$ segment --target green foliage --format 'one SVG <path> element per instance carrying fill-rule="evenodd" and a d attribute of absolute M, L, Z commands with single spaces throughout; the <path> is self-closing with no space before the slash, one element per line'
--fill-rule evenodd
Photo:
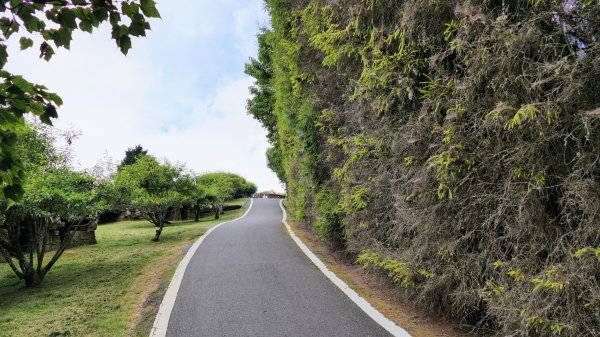
<path fill-rule="evenodd" d="M 0 246 L 0 253 L 17 276 L 24 281 L 27 286 L 35 286 L 39 285 L 70 243 L 76 230 L 93 224 L 97 215 L 107 208 L 107 204 L 98 192 L 98 185 L 91 175 L 74 171 L 65 164 L 53 143 L 52 135 L 43 127 L 25 125 L 24 129 L 20 130 L 18 141 L 15 147 L 20 155 L 28 171 L 28 175 L 23 186 L 23 195 L 20 201 L 9 206 L 6 202 L 1 203 Z M 44 264 L 47 249 L 52 244 L 57 246 L 50 259 Z M 59 238 L 60 242 L 54 242 L 56 234 Z"/>
<path fill-rule="evenodd" d="M 268 134 L 268 138 L 272 143 L 276 138 L 276 133 L 275 129 L 276 123 L 276 119 L 274 113 L 274 95 L 272 79 L 273 75 L 273 66 L 271 57 L 272 51 L 271 40 L 272 31 L 264 29 L 257 35 L 259 50 L 257 59 L 251 58 L 249 63 L 245 67 L 245 73 L 255 79 L 255 85 L 250 88 L 250 92 L 253 97 L 247 101 L 247 107 L 248 113 L 258 120 L 267 130 Z"/>
<path fill-rule="evenodd" d="M 267 158 L 267 164 L 270 169 L 275 172 L 277 176 L 282 183 L 286 181 L 282 155 L 281 150 L 275 145 L 268 149 L 266 154 Z"/>
<path fill-rule="evenodd" d="M 554 336 L 562 336 L 565 329 L 567 327 L 565 323 L 560 322 L 556 322 L 550 321 L 538 316 L 530 316 L 526 318 L 526 324 L 537 334 L 543 334 L 549 332 Z"/>
<path fill-rule="evenodd" d="M 534 120 L 541 112 L 540 108 L 533 104 L 527 104 L 518 109 L 513 117 L 505 124 L 505 128 L 509 130 L 522 125 L 528 121 Z M 550 109 L 546 113 L 546 120 L 549 125 L 551 125 L 555 119 L 555 117 Z"/>
<path fill-rule="evenodd" d="M 437 189 L 438 198 L 442 200 L 447 198 L 452 199 L 457 190 L 456 186 L 459 179 L 462 175 L 471 170 L 474 164 L 474 160 L 466 160 L 461 158 L 462 152 L 462 147 L 458 146 L 450 150 L 432 156 L 429 168 L 435 169 L 439 185 Z"/>
<path fill-rule="evenodd" d="M 416 157 L 412 156 L 408 156 L 403 158 L 405 166 L 411 166 L 417 163 L 418 159 Z"/>
<path fill-rule="evenodd" d="M 209 173 L 198 176 L 195 181 L 197 185 L 202 187 L 205 191 L 205 196 L 212 209 L 215 213 L 215 217 L 217 220 L 223 211 L 223 207 L 226 202 L 230 200 L 249 196 L 256 193 L 257 189 L 255 185 L 247 181 L 242 177 L 232 173 L 217 172 L 213 173 Z"/>
<path fill-rule="evenodd" d="M 570 336 L 574 327 L 560 319 L 560 306 L 565 304 L 564 298 L 571 293 L 578 293 L 577 289 L 580 285 L 580 275 L 568 273 L 569 268 L 563 265 L 549 267 L 537 276 L 533 276 L 519 268 L 514 268 L 515 261 L 503 262 L 498 260 L 494 264 L 494 268 L 508 276 L 500 286 L 496 281 L 488 280 L 482 292 L 485 301 L 494 306 L 506 306 L 510 301 L 512 310 L 519 309 L 519 318 L 530 333 L 539 336 Z M 537 298 L 542 298 L 544 302 L 554 302 L 555 306 L 550 306 L 545 309 L 541 309 L 529 302 Z M 525 292 L 518 296 L 527 296 L 528 302 L 520 299 L 511 298 L 511 291 L 515 288 L 520 288 Z M 590 303 L 576 303 L 583 308 L 594 306 Z"/>
<path fill-rule="evenodd" d="M 600 146 L 599 46 L 598 1 L 469 1 L 407 0 L 349 1 L 317 0 L 303 1 L 266 0 L 273 27 L 267 32 L 268 48 L 263 48 L 271 74 L 253 72 L 257 79 L 267 79 L 270 140 L 274 146 L 268 153 L 270 166 L 286 184 L 289 209 L 297 219 L 313 227 L 348 255 L 361 256 L 400 284 L 411 285 L 405 293 L 416 302 L 485 331 L 496 330 L 498 335 L 592 337 L 600 330 L 598 295 L 600 291 L 595 251 L 587 249 L 574 256 L 581 247 L 597 247 L 600 200 L 600 172 L 597 162 Z M 265 98 L 254 92 L 256 101 Z M 494 268 L 497 260 L 505 267 Z"/>
<path fill-rule="evenodd" d="M 3 232 L 0 236 L 0 252 L 18 277 L 26 282 L 26 286 L 38 286 L 69 244 L 76 230 L 89 225 L 97 214 L 106 208 L 106 204 L 99 199 L 96 188 L 94 178 L 88 175 L 71 171 L 67 169 L 51 169 L 44 172 L 38 172 L 29 176 L 24 187 L 23 199 L 2 213 L 3 224 L 0 228 Z M 60 236 L 60 241 L 48 262 L 44 265 L 45 253 L 49 246 L 56 243 L 51 241 L 51 236 L 54 232 Z"/>
<path fill-rule="evenodd" d="M 369 189 L 363 186 L 357 186 L 353 188 L 349 194 L 344 194 L 345 198 L 341 202 L 341 204 L 346 213 L 355 213 L 355 212 L 363 209 L 368 206 L 369 202 L 369 193 L 370 193 Z"/>
<path fill-rule="evenodd" d="M 25 126 L 24 116 L 31 113 L 44 123 L 51 124 L 51 120 L 59 116 L 57 110 L 63 103 L 60 97 L 43 86 L 32 83 L 20 76 L 9 73 L 3 69 L 9 57 L 7 50 L 8 44 L 18 38 L 19 43 L 22 50 L 33 47 L 35 43 L 39 43 L 40 57 L 49 61 L 55 53 L 55 48 L 70 48 L 73 33 L 79 30 L 91 33 L 104 22 L 108 22 L 112 28 L 112 38 L 123 53 L 127 54 L 131 46 L 131 36 L 144 36 L 150 28 L 147 18 L 160 18 L 154 0 L 102 1 L 75 0 L 71 1 L 38 1 L 13 0 L 3 1 L 0 7 L 0 147 L 0 160 L 2 164 L 0 168 L 0 199 L 5 200 L 10 204 L 21 199 L 24 193 L 23 188 L 25 173 L 22 160 L 15 151 L 17 132 Z"/>
<path fill-rule="evenodd" d="M 579 258 L 587 254 L 591 254 L 595 255 L 598 260 L 600 261 L 600 247 L 598 248 L 587 247 L 579 250 L 575 253 L 575 257 L 577 257 Z"/>
<path fill-rule="evenodd" d="M 196 179 L 197 184 L 205 186 L 208 188 L 215 185 L 217 190 L 220 189 L 231 198 L 236 199 L 244 197 L 248 197 L 256 192 L 257 190 L 256 186 L 242 177 L 234 173 L 218 172 L 208 173 L 200 175 Z"/>
<path fill-rule="evenodd" d="M 119 166 L 119 168 L 129 165 L 131 165 L 135 163 L 139 158 L 144 156 L 148 154 L 148 151 L 144 149 L 141 145 L 138 145 L 132 148 L 128 148 L 125 153 L 125 156 L 121 162 Z"/>
<path fill-rule="evenodd" d="M 432 277 L 430 273 L 424 270 L 420 270 L 415 272 L 411 269 L 408 263 L 398 261 L 391 259 L 384 259 L 379 253 L 371 251 L 366 251 L 357 258 L 356 263 L 362 265 L 364 269 L 369 269 L 379 270 L 387 274 L 395 283 L 404 288 L 413 288 L 417 287 L 419 283 L 426 278 Z"/>
<path fill-rule="evenodd" d="M 162 163 L 152 156 L 145 155 L 138 158 L 133 164 L 124 166 L 118 171 L 114 179 L 113 204 L 130 207 L 139 210 L 144 218 L 152 223 L 157 227 L 156 234 L 153 240 L 158 241 L 172 209 L 183 205 L 191 203 L 191 189 L 189 179 L 184 173 L 182 168 L 173 166 L 167 162 Z"/>
<path fill-rule="evenodd" d="M 339 202 L 339 196 L 336 192 L 336 190 L 330 187 L 322 187 L 316 197 L 316 202 L 319 209 L 319 217 L 315 222 L 314 226 L 317 230 L 322 238 L 334 241 L 341 235 L 342 224 L 339 222 L 341 221 L 342 209 Z"/>
<path fill-rule="evenodd" d="M 302 20 L 305 25 L 304 29 L 311 35 L 310 45 L 326 54 L 322 62 L 323 66 L 332 67 L 339 66 L 341 62 L 346 61 L 349 57 L 356 56 L 356 51 L 351 44 L 341 44 L 345 36 L 352 34 L 352 27 L 350 26 L 341 28 L 335 21 L 335 13 L 332 6 L 324 6 L 315 2 L 310 2 L 302 12 Z"/>
<path fill-rule="evenodd" d="M 272 31 L 264 28 L 257 36 L 259 49 L 257 59 L 251 58 L 249 63 L 245 67 L 245 73 L 254 78 L 256 83 L 249 89 L 252 96 L 247 103 L 247 112 L 260 122 L 267 131 L 267 138 L 272 145 L 267 151 L 267 160 L 269 168 L 274 171 L 282 182 L 285 181 L 285 177 L 281 154 L 279 140 L 276 128 L 277 120 L 275 113 L 275 96 L 273 79 L 274 73 L 272 56 L 274 48 L 272 44 L 275 38 Z"/>
<path fill-rule="evenodd" d="M 25 185 L 25 194 L 23 200 L 15 207 L 31 216 L 53 220 L 58 219 L 69 221 L 77 221 L 83 217 L 88 216 L 97 215 L 106 208 L 106 203 L 98 197 L 96 182 L 93 177 L 88 174 L 75 172 L 65 168 L 59 168 L 57 169 L 50 169 L 43 172 L 37 172 L 29 177 Z M 8 213 L 12 213 L 11 209 Z"/>

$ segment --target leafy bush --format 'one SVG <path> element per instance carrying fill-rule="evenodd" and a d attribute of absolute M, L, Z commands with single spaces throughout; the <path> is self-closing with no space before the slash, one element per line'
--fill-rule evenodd
<path fill-rule="evenodd" d="M 28 174 L 23 186 L 24 192 L 22 199 L 18 203 L 0 202 L 0 254 L 19 278 L 29 287 L 40 285 L 46 275 L 69 245 L 76 231 L 94 225 L 97 215 L 106 208 L 107 204 L 101 197 L 98 185 L 94 177 L 86 173 L 76 172 L 70 168 L 68 160 L 69 154 L 55 147 L 53 135 L 49 129 L 36 125 L 27 125 L 19 131 L 18 142 L 15 147 L 18 151 Z M 51 256 L 50 260 L 43 264 L 47 254 Z"/>
<path fill-rule="evenodd" d="M 184 173 L 182 168 L 173 166 L 166 162 L 161 163 L 154 157 L 147 155 L 142 155 L 132 164 L 122 166 L 117 172 L 114 178 L 113 192 L 113 201 L 140 211 L 143 217 L 157 227 L 156 234 L 152 241 L 158 241 L 173 209 L 193 202 L 191 192 L 193 188 L 191 180 Z"/>
<path fill-rule="evenodd" d="M 202 187 L 206 192 L 206 201 L 210 204 L 212 209 L 215 213 L 215 219 L 218 219 L 223 211 L 224 204 L 229 200 L 245 197 L 248 197 L 257 192 L 257 187 L 252 183 L 247 181 L 240 176 L 232 173 L 216 172 L 201 175 L 196 178 L 196 185 Z"/>
<path fill-rule="evenodd" d="M 495 329 L 499 335 L 524 336 L 599 336 L 600 265 L 591 252 L 575 254 L 586 247 L 597 247 L 600 236 L 600 132 L 600 86 L 600 6 L 596 1 L 384 0 L 352 0 L 343 2 L 327 0 L 266 0 L 274 26 L 260 35 L 259 46 L 270 56 L 257 59 L 273 72 L 257 81 L 258 88 L 274 90 L 260 99 L 270 99 L 271 117 L 261 110 L 261 121 L 276 119 L 269 159 L 287 185 L 290 209 L 299 220 L 317 227 L 321 233 L 342 233 L 327 236 L 352 256 L 377 257 L 373 264 L 394 278 L 398 275 L 420 275 L 418 271 L 427 271 L 416 287 L 407 287 L 406 294 L 425 307 L 438 309 L 478 329 Z"/>

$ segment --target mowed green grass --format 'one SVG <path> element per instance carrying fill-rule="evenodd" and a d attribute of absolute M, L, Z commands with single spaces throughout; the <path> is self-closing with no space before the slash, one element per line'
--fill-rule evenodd
<path fill-rule="evenodd" d="M 145 221 L 129 221 L 99 226 L 96 232 L 98 244 L 68 249 L 47 276 L 42 287 L 35 289 L 25 289 L 5 263 L 0 264 L 0 336 L 38 337 L 43 336 L 122 336 L 130 334 L 146 297 L 157 288 L 163 276 L 170 277 L 186 248 L 209 228 L 216 224 L 242 216 L 244 209 L 227 212 L 216 222 L 211 214 L 204 215 L 200 222 L 180 221 L 166 226 L 158 243 L 150 242 L 156 227 Z M 235 201 L 238 205 L 244 201 Z"/>
<path fill-rule="evenodd" d="M 232 200 L 226 203 L 229 205 L 237 205 L 242 206 L 249 200 L 247 199 L 235 199 L 237 200 Z"/>

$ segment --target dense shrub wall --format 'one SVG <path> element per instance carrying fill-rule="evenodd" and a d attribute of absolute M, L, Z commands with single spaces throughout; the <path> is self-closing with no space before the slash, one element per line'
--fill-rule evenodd
<path fill-rule="evenodd" d="M 267 79 L 258 85 L 270 102 L 268 127 L 273 148 L 269 152 L 270 165 L 286 181 L 291 209 L 297 218 L 313 226 L 326 238 L 371 270 L 386 273 L 422 306 L 440 310 L 483 331 L 490 329 L 504 336 L 600 336 L 600 102 L 600 5 L 598 1 L 556 0 L 267 0 L 273 27 L 259 37 Z"/>

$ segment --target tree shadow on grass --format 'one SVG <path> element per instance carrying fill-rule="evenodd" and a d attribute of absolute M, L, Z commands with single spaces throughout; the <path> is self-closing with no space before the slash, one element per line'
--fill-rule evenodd
<path fill-rule="evenodd" d="M 183 226 L 187 225 L 200 224 L 207 222 L 208 222 L 212 219 L 209 218 L 201 218 L 199 222 L 196 222 L 193 220 L 173 221 L 169 224 L 165 225 L 165 228 L 170 227 Z M 155 226 L 151 223 L 147 221 L 139 221 L 139 222 L 127 224 L 129 229 L 142 229 L 155 228 Z"/>
<path fill-rule="evenodd" d="M 65 261 L 51 270 L 44 281 L 43 285 L 37 288 L 27 288 L 13 285 L 18 279 L 13 275 L 6 275 L 0 279 L 0 318 L 14 307 L 29 308 L 28 310 L 38 311 L 44 308 L 69 308 L 69 306 L 80 306 L 87 307 L 85 303 L 97 301 L 100 307 L 93 305 L 88 309 L 92 311 L 97 311 L 103 306 L 110 307 L 110 298 L 124 295 L 129 289 L 138 272 L 147 265 L 154 254 L 125 254 L 119 259 L 108 259 L 88 264 L 83 261 Z"/>

